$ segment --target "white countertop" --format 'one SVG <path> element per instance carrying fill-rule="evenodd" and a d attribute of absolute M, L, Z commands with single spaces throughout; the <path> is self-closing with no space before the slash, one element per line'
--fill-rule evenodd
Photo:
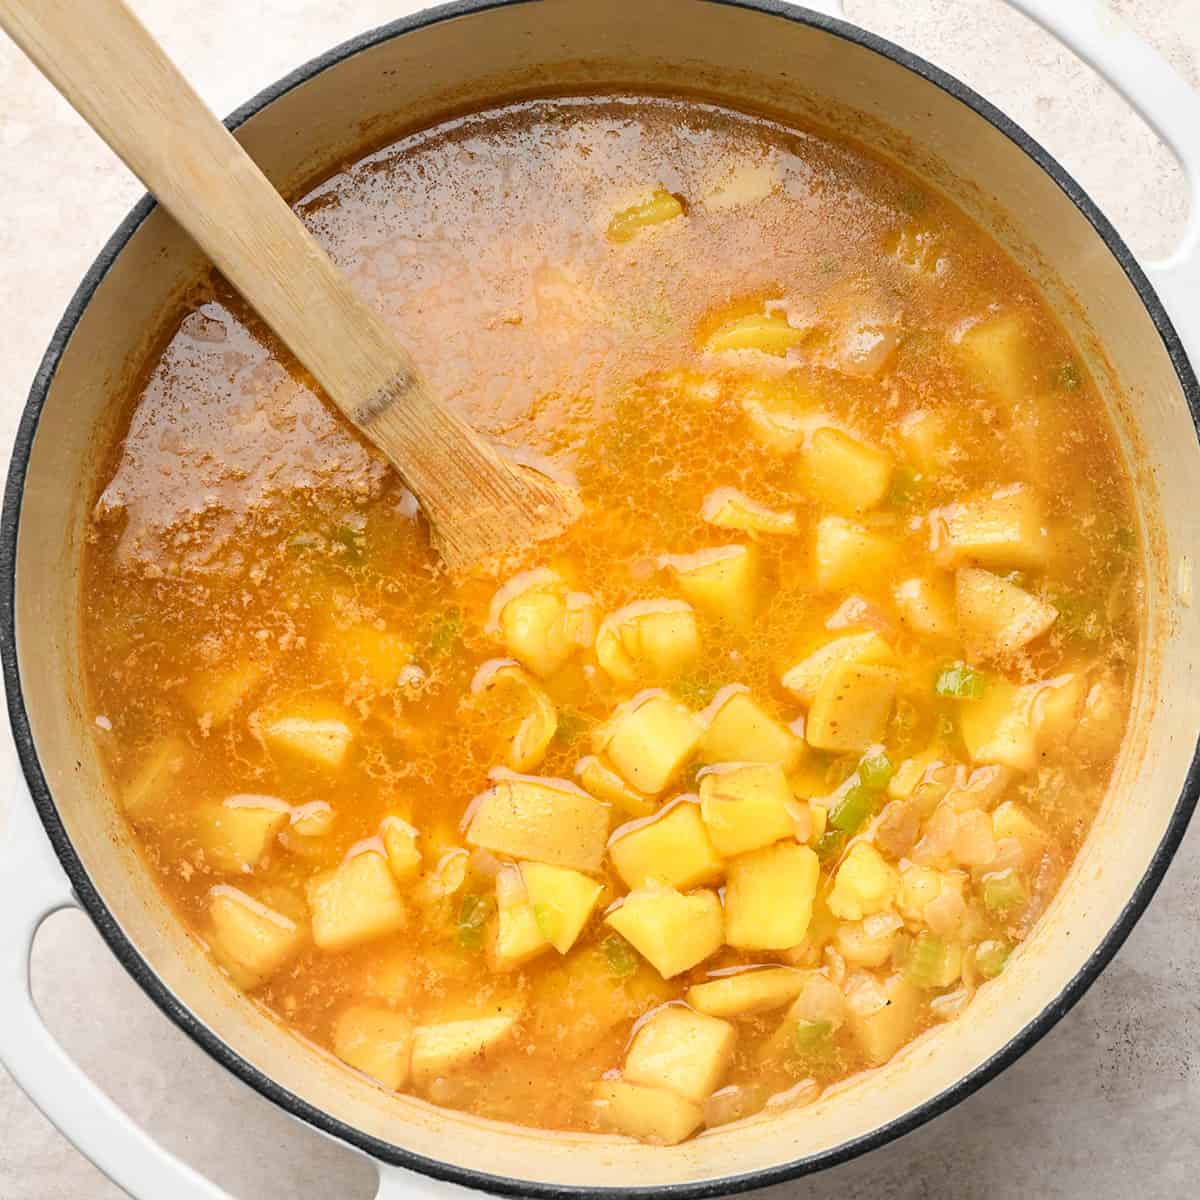
<path fill-rule="evenodd" d="M 950 1197 L 963 1200 L 1168 1199 L 1194 1193 L 1200 1171 L 1200 942 L 1200 828 L 1193 828 L 1152 906 L 1116 959 L 1073 1012 L 1014 1067 L 950 1113 L 881 1151 L 775 1193 L 815 1200 L 891 1200 Z M 373 1193 L 373 1170 L 355 1154 L 299 1125 L 226 1074 L 159 1013 L 112 959 L 84 917 L 66 913 L 46 923 L 35 952 L 35 990 L 51 1027 L 102 1087 L 156 1136 L 240 1198 L 365 1200 Z M 993 0 L 845 0 L 850 18 L 913 49 L 962 78 L 1009 113 L 1065 163 L 1143 257 L 1161 255 L 1179 233 L 1188 202 L 1178 166 L 1119 99 L 1040 31 Z M 142 190 L 22 57 L 0 35 L 0 364 L 0 451 L 6 459 L 29 381 L 68 299 L 96 252 Z M 225 113 L 291 68 L 346 38 L 420 6 L 400 0 L 135 0 L 132 4 L 216 110 Z M 61 1138 L 0 1069 L 0 1198 L 8 1200 L 114 1200 L 122 1194 Z M 1200 0 L 1113 0 L 1114 6 L 1200 87 Z M 17 770 L 6 730 L 0 737 L 0 765 L 15 779 Z"/>

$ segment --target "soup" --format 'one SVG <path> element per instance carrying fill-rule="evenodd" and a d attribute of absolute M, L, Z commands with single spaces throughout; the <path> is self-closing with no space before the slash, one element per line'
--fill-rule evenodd
<path fill-rule="evenodd" d="M 692 100 L 609 95 L 523 101 L 417 132 L 352 164 L 303 197 L 296 210 L 423 363 L 438 390 L 495 440 L 580 490 L 586 516 L 560 539 L 453 576 L 434 560 L 412 495 L 322 399 L 313 382 L 215 276 L 184 307 L 148 368 L 102 468 L 82 574 L 83 649 L 96 735 L 133 836 L 180 918 L 254 1003 L 382 1086 L 491 1118 L 554 1129 L 611 1131 L 666 1145 L 770 1108 L 803 1104 L 942 1022 L 965 1019 L 1048 906 L 1104 795 L 1122 741 L 1138 658 L 1142 584 L 1129 483 L 1093 381 L 1035 289 L 995 244 L 938 193 L 852 144 Z"/>

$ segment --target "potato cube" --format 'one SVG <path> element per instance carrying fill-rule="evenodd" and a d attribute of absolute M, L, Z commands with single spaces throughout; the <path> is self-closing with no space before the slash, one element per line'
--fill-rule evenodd
<path fill-rule="evenodd" d="M 516 859 L 526 859 L 586 871 L 597 871 L 602 863 L 609 830 L 609 807 L 567 781 L 532 777 L 503 775 L 496 777 L 493 786 L 472 801 L 466 841 L 471 845 Z"/>
<path fill-rule="evenodd" d="M 1087 690 L 1082 704 L 1076 729 L 1069 737 L 1074 748 L 1098 763 L 1118 749 L 1124 730 L 1125 720 L 1122 690 L 1116 679 L 1104 678 L 1092 684 Z"/>
<path fill-rule="evenodd" d="M 700 653 L 700 639 L 694 612 L 687 602 L 667 599 L 637 601 L 609 614 L 601 623 L 596 639 L 595 650 L 599 664 L 614 681 L 630 686 L 641 680 L 663 682 L 672 679 L 693 665 Z"/>
<path fill-rule="evenodd" d="M 876 914 L 860 922 L 843 922 L 837 926 L 834 936 L 834 945 L 848 965 L 866 968 L 878 968 L 891 960 L 901 922 L 894 914 Z"/>
<path fill-rule="evenodd" d="M 731 318 L 718 326 L 705 340 L 703 349 L 710 353 L 751 350 L 777 357 L 785 356 L 788 350 L 803 341 L 804 331 L 791 325 L 785 313 L 778 311 L 745 313 Z"/>
<path fill-rule="evenodd" d="M 886 1004 L 872 1011 L 856 1011 L 852 1005 L 848 1014 L 848 1024 L 868 1062 L 875 1067 L 886 1062 L 916 1034 L 917 1019 L 921 1003 L 921 992 L 899 973 L 887 977 L 882 986 Z"/>
<path fill-rule="evenodd" d="M 212 948 L 219 962 L 228 969 L 235 982 L 249 991 L 263 983 L 299 954 L 307 941 L 307 931 L 297 921 L 235 888 L 219 884 L 209 891 L 209 914 L 212 931 Z"/>
<path fill-rule="evenodd" d="M 723 941 L 722 904 L 714 891 L 704 890 L 683 894 L 671 888 L 651 887 L 631 892 L 606 918 L 606 922 L 621 935 L 667 979 L 698 964 L 717 950 Z"/>
<path fill-rule="evenodd" d="M 817 501 L 839 512 L 850 514 L 866 511 L 879 503 L 887 493 L 891 479 L 893 464 L 889 456 L 835 428 L 827 427 L 817 430 L 800 453 L 797 468 L 797 479 Z"/>
<path fill-rule="evenodd" d="M 1036 373 L 1031 349 L 1021 316 L 1015 312 L 1004 312 L 972 324 L 957 340 L 964 362 L 981 385 L 1010 406 L 1018 405 L 1028 397 L 1036 382 Z"/>
<path fill-rule="evenodd" d="M 336 815 L 332 807 L 328 802 L 317 800 L 293 807 L 290 811 L 290 832 L 302 838 L 319 838 L 328 834 L 334 826 Z"/>
<path fill-rule="evenodd" d="M 538 928 L 560 954 L 566 954 L 580 936 L 603 890 L 603 885 L 578 871 L 539 863 L 521 863 L 521 873 Z"/>
<path fill-rule="evenodd" d="M 896 868 L 887 862 L 871 844 L 861 841 L 854 843 L 836 873 L 833 886 L 827 898 L 827 906 L 834 916 L 846 921 L 857 921 L 890 907 L 898 891 L 900 878 Z"/>
<path fill-rule="evenodd" d="M 778 162 L 774 158 L 756 162 L 747 160 L 722 163 L 722 169 L 713 173 L 706 182 L 701 199 L 702 206 L 710 212 L 722 212 L 752 204 L 765 198 L 782 185 Z"/>
<path fill-rule="evenodd" d="M 930 512 L 931 549 L 940 564 L 946 567 L 978 565 L 1006 570 L 1045 567 L 1050 555 L 1050 545 L 1036 497 L 1026 485 L 1011 485 L 987 495 L 950 504 Z"/>
<path fill-rule="evenodd" d="M 384 855 L 372 850 L 350 857 L 332 870 L 313 877 L 307 885 L 308 902 L 312 912 L 312 930 L 314 943 L 323 950 L 342 950 L 399 930 L 406 923 L 407 911 Z"/>
<path fill-rule="evenodd" d="M 752 545 L 728 545 L 698 551 L 691 554 L 665 556 L 663 561 L 686 599 L 711 618 L 724 621 L 739 630 L 749 630 L 761 603 L 760 552 Z"/>
<path fill-rule="evenodd" d="M 614 214 L 607 225 L 607 236 L 610 241 L 618 244 L 628 242 L 640 233 L 654 226 L 660 225 L 684 214 L 684 209 L 680 200 L 660 186 L 645 199 Z"/>
<path fill-rule="evenodd" d="M 811 705 L 826 677 L 834 667 L 843 664 L 888 664 L 894 661 L 892 647 L 878 633 L 872 631 L 838 637 L 819 647 L 783 674 L 781 684 L 802 703 Z"/>
<path fill-rule="evenodd" d="M 706 770 L 700 778 L 701 817 L 717 854 L 727 857 L 758 849 L 792 835 L 794 830 L 789 807 L 792 802 L 792 793 L 783 769 L 775 763 L 728 763 Z"/>
<path fill-rule="evenodd" d="M 804 974 L 789 967 L 769 967 L 769 968 L 745 970 L 690 987 L 685 996 L 692 1008 L 712 1016 L 724 1018 L 756 1014 L 790 1004 L 803 989 Z"/>
<path fill-rule="evenodd" d="M 199 719 L 218 727 L 227 723 L 242 705 L 260 686 L 269 674 L 265 664 L 251 660 L 246 660 L 233 667 L 199 673 L 183 690 L 184 697 Z"/>
<path fill-rule="evenodd" d="M 726 1021 L 676 1005 L 667 1005 L 658 1009 L 639 1027 L 628 1050 L 621 1076 L 628 1082 L 668 1090 L 700 1103 L 716 1090 L 731 1062 L 736 1039 L 735 1028 Z"/>
<path fill-rule="evenodd" d="M 816 580 L 818 587 L 827 591 L 842 591 L 855 589 L 878 590 L 887 583 L 900 558 L 900 548 L 892 538 L 839 516 L 831 515 L 822 518 L 817 524 L 815 550 Z"/>
<path fill-rule="evenodd" d="M 170 811 L 170 803 L 175 789 L 181 780 L 189 754 L 188 744 L 183 738 L 169 734 L 153 744 L 145 754 L 128 780 L 120 789 L 124 813 L 134 822 L 152 818 L 155 814 Z"/>
<path fill-rule="evenodd" d="M 379 629 L 369 625 L 355 625 L 348 627 L 331 626 L 321 638 L 323 656 L 338 668 L 347 682 L 361 682 L 377 690 L 397 689 L 400 674 L 413 660 L 412 646 L 397 633 Z"/>
<path fill-rule="evenodd" d="M 734 761 L 776 763 L 786 770 L 792 769 L 804 755 L 804 741 L 782 723 L 768 714 L 743 685 L 731 685 L 720 690 L 701 716 L 706 728 L 698 748 L 699 758 L 709 763 Z"/>
<path fill-rule="evenodd" d="M 674 1093 L 659 1089 L 635 1085 L 621 1080 L 607 1080 L 594 1085 L 594 1096 L 601 1106 L 602 1120 L 615 1131 L 653 1145 L 671 1146 L 683 1141 L 703 1123 L 702 1107 Z"/>
<path fill-rule="evenodd" d="M 512 660 L 494 659 L 483 664 L 475 674 L 471 687 L 470 709 L 483 726 L 495 749 L 502 749 L 506 765 L 514 771 L 528 772 L 540 765 L 558 727 L 557 707 L 542 687 L 518 664 Z"/>
<path fill-rule="evenodd" d="M 380 828 L 381 837 L 387 857 L 388 865 L 394 877 L 401 883 L 411 882 L 419 873 L 422 861 L 422 854 L 418 844 L 419 836 L 418 829 L 394 813 L 383 817 Z"/>
<path fill-rule="evenodd" d="M 956 604 L 958 624 L 969 655 L 985 657 L 1013 653 L 1045 633 L 1057 618 L 1057 610 L 1010 581 L 981 568 L 965 567 L 958 570 L 956 576 Z"/>
<path fill-rule="evenodd" d="M 585 594 L 571 591 L 557 573 L 545 567 L 520 573 L 498 590 L 491 603 L 487 628 L 489 633 L 502 639 L 510 654 L 536 675 L 543 677 L 556 673 L 577 650 L 592 645 L 595 635 L 595 602 Z"/>
<path fill-rule="evenodd" d="M 540 927 L 524 881 L 518 868 L 508 865 L 501 868 L 496 877 L 497 917 L 494 932 L 488 943 L 488 962 L 493 971 L 506 971 L 522 965 L 550 948 L 551 944 Z"/>
<path fill-rule="evenodd" d="M 265 714 L 260 723 L 262 733 L 271 749 L 313 766 L 333 770 L 342 766 L 354 736 L 348 715 L 336 705 L 316 700 L 297 703 L 288 709 Z"/>
<path fill-rule="evenodd" d="M 229 872 L 248 872 L 260 865 L 266 857 L 278 833 L 289 822 L 290 808 L 283 801 L 271 796 L 235 795 L 218 804 L 203 805 L 197 812 L 198 837 L 208 863 L 218 870 Z"/>
<path fill-rule="evenodd" d="M 576 763 L 575 774 L 581 784 L 588 792 L 632 817 L 650 816 L 656 809 L 657 803 L 653 798 L 645 796 L 629 787 L 619 775 L 594 755 L 588 755 Z"/>
<path fill-rule="evenodd" d="M 776 510 L 755 501 L 734 487 L 721 487 L 708 494 L 702 503 L 700 514 L 703 520 L 717 527 L 751 533 L 794 535 L 800 531 L 795 511 L 789 510 Z"/>
<path fill-rule="evenodd" d="M 609 848 L 612 864 L 629 889 L 644 888 L 654 881 L 667 886 L 685 889 L 717 880 L 723 873 L 723 864 L 713 846 L 697 805 L 687 800 L 667 807 L 663 814 L 646 821 L 636 822 L 631 830 L 614 839 Z"/>
<path fill-rule="evenodd" d="M 997 841 L 1008 838 L 1016 839 L 1024 847 L 1027 857 L 1034 858 L 1044 850 L 1048 840 L 1047 833 L 1028 813 L 1021 805 L 1013 801 L 1004 801 L 992 813 L 993 834 Z"/>
<path fill-rule="evenodd" d="M 418 1025 L 413 1034 L 411 1065 L 413 1081 L 418 1088 L 425 1088 L 436 1079 L 486 1059 L 512 1037 L 517 1018 L 511 1014 L 490 1017 L 459 1020 L 435 1024 Z"/>
<path fill-rule="evenodd" d="M 1066 674 L 1050 680 L 1019 686 L 999 677 L 990 678 L 982 699 L 963 703 L 960 710 L 960 729 L 965 747 L 974 762 L 1007 766 L 1017 770 L 1032 770 L 1037 764 L 1040 744 L 1045 739 L 1066 738 L 1074 727 L 1083 691 L 1082 675 Z"/>
<path fill-rule="evenodd" d="M 957 455 L 957 449 L 945 414 L 928 410 L 917 410 L 904 415 L 896 429 L 907 455 L 920 472 L 935 474 L 952 465 Z"/>
<path fill-rule="evenodd" d="M 349 1007 L 338 1016 L 333 1029 L 333 1048 L 336 1055 L 351 1066 L 375 1079 L 390 1090 L 397 1090 L 406 1083 L 409 1072 L 413 1028 L 411 1022 L 404 1016 L 378 1004 L 362 1004 Z"/>
<path fill-rule="evenodd" d="M 816 422 L 820 420 L 818 409 L 819 399 L 810 383 L 800 373 L 790 373 L 784 376 L 768 376 L 750 380 L 741 389 L 739 401 L 755 439 L 767 449 L 779 455 L 790 455 L 798 450 Z"/>
<path fill-rule="evenodd" d="M 806 737 L 810 745 L 823 750 L 860 752 L 883 740 L 900 682 L 900 673 L 891 667 L 841 662 L 826 674 L 809 711 L 806 727 Z"/>
<path fill-rule="evenodd" d="M 954 588 L 949 579 L 941 576 L 907 578 L 895 587 L 893 596 L 902 622 L 916 634 L 930 638 L 953 639 L 958 635 Z"/>
<path fill-rule="evenodd" d="M 605 754 L 614 767 L 631 786 L 644 793 L 657 795 L 673 781 L 686 761 L 692 756 L 703 733 L 703 724 L 696 715 L 663 691 L 648 691 L 619 706 L 608 721 L 597 732 L 594 743 L 597 752 Z"/>
<path fill-rule="evenodd" d="M 817 887 L 820 867 L 816 854 L 807 846 L 781 842 L 734 858 L 727 865 L 727 881 L 725 895 L 725 940 L 729 945 L 743 949 L 784 950 L 799 944 L 807 932 Z"/>

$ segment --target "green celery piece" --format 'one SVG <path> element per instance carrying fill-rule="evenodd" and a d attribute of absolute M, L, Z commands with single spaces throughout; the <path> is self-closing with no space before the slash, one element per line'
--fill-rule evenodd
<path fill-rule="evenodd" d="M 475 894 L 468 894 L 461 900 L 457 920 L 457 940 L 459 945 L 468 949 L 478 949 L 482 944 L 484 928 L 490 912 L 490 906 L 487 900 Z"/>
<path fill-rule="evenodd" d="M 820 1046 L 832 1032 L 832 1024 L 827 1021 L 801 1019 L 796 1022 L 794 1037 L 796 1049 L 802 1053 L 809 1052 Z"/>
<path fill-rule="evenodd" d="M 861 785 L 855 785 L 842 795 L 829 814 L 829 824 L 848 835 L 853 835 L 873 813 L 877 803 L 878 793 Z"/>
<path fill-rule="evenodd" d="M 1003 913 L 1025 905 L 1029 898 L 1027 890 L 1019 875 L 1012 867 L 1000 872 L 991 873 L 984 876 L 982 882 L 982 896 L 985 906 L 993 912 Z"/>
<path fill-rule="evenodd" d="M 817 842 L 814 848 L 820 862 L 827 863 L 839 857 L 845 845 L 846 835 L 842 830 L 829 830 Z"/>
<path fill-rule="evenodd" d="M 884 789 L 895 773 L 895 769 L 887 753 L 881 752 L 863 758 L 858 767 L 858 776 L 860 784 L 865 788 L 875 791 L 880 791 Z"/>
<path fill-rule="evenodd" d="M 911 947 L 905 970 L 909 982 L 920 988 L 929 989 L 941 986 L 938 981 L 942 978 L 947 951 L 944 941 L 926 930 L 918 934 Z"/>
<path fill-rule="evenodd" d="M 974 700 L 982 698 L 986 690 L 987 680 L 985 675 L 963 662 L 958 662 L 946 668 L 937 675 L 934 686 L 935 693 L 940 696 L 964 700 Z"/>
<path fill-rule="evenodd" d="M 1011 952 L 1011 948 L 1006 942 L 995 939 L 990 939 L 978 944 L 975 951 L 975 964 L 981 974 L 988 979 L 994 978 L 1001 973 Z"/>
<path fill-rule="evenodd" d="M 633 974 L 637 968 L 637 955 L 627 941 L 618 934 L 613 933 L 606 937 L 601 944 L 610 973 L 619 978 L 625 978 Z"/>

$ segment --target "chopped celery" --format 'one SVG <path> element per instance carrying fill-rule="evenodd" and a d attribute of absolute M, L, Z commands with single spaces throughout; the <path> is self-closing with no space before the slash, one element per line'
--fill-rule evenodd
<path fill-rule="evenodd" d="M 802 1053 L 811 1051 L 821 1045 L 833 1030 L 830 1021 L 799 1019 L 796 1023 L 794 1034 L 795 1048 Z"/>
<path fill-rule="evenodd" d="M 602 947 L 610 973 L 619 978 L 624 978 L 633 974 L 637 967 L 637 955 L 626 940 L 618 934 L 612 933 L 603 940 Z"/>
<path fill-rule="evenodd" d="M 490 904 L 486 899 L 474 894 L 465 895 L 460 904 L 457 919 L 457 940 L 459 945 L 468 949 L 477 949 L 482 945 L 484 928 L 490 912 Z"/>
<path fill-rule="evenodd" d="M 982 698 L 986 690 L 987 680 L 985 675 L 963 662 L 958 662 L 938 672 L 933 689 L 940 696 L 964 700 L 974 700 Z"/>
<path fill-rule="evenodd" d="M 975 951 L 975 964 L 981 975 L 988 979 L 994 978 L 1002 971 L 1011 952 L 1011 947 L 1003 940 L 989 939 L 979 944 Z"/>
<path fill-rule="evenodd" d="M 861 785 L 855 785 L 840 797 L 829 813 L 829 824 L 846 834 L 853 835 L 874 812 L 879 799 L 878 792 Z"/>
<path fill-rule="evenodd" d="M 1019 875 L 1012 867 L 1005 870 L 985 875 L 982 881 L 982 896 L 985 906 L 990 910 L 1000 913 L 1025 905 L 1029 898 L 1027 890 Z"/>
<path fill-rule="evenodd" d="M 820 863 L 828 863 L 839 857 L 845 845 L 847 835 L 843 832 L 830 830 L 823 835 L 817 842 L 814 848 Z"/>
<path fill-rule="evenodd" d="M 945 942 L 927 930 L 923 930 L 914 940 L 908 955 L 905 972 L 910 983 L 919 988 L 932 989 L 944 986 L 948 969 L 950 952 Z"/>
<path fill-rule="evenodd" d="M 879 791 L 885 788 L 896 771 L 887 753 L 881 752 L 863 758 L 858 766 L 858 777 L 861 785 L 870 790 Z"/>
<path fill-rule="evenodd" d="M 557 723 L 554 735 L 554 741 L 564 745 L 570 745 L 589 730 L 594 723 L 592 719 L 575 709 L 559 709 Z"/>

